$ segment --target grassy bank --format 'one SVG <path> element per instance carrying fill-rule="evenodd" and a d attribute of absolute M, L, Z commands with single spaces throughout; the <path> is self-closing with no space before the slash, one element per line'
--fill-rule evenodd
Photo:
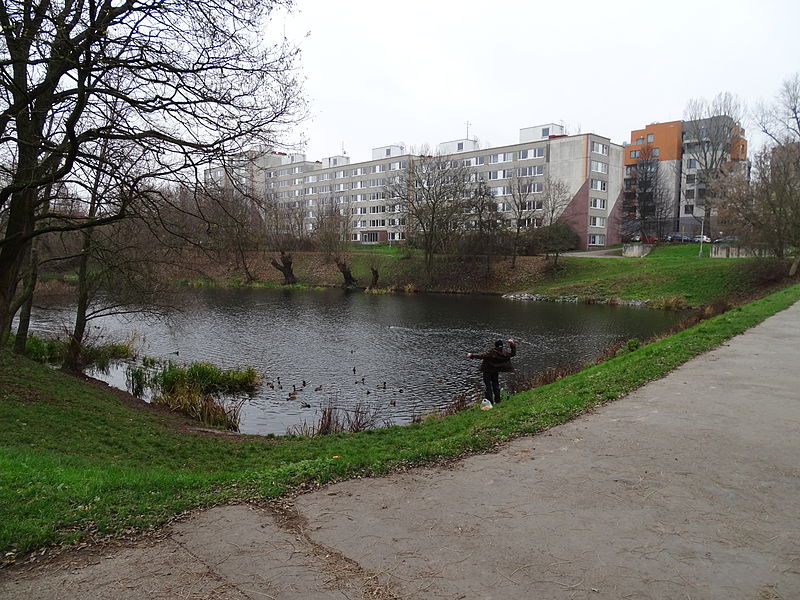
<path fill-rule="evenodd" d="M 752 262 L 738 259 L 712 259 L 698 256 L 699 244 L 684 244 L 658 247 L 650 254 L 640 259 L 610 258 L 570 258 L 564 261 L 563 270 L 534 286 L 537 293 L 556 296 L 575 296 L 591 298 L 617 298 L 627 300 L 651 300 L 656 301 L 671 300 L 693 307 L 708 304 L 719 298 L 730 298 L 738 296 L 748 296 L 758 289 L 760 283 L 752 274 Z"/>
<path fill-rule="evenodd" d="M 697 325 L 678 334 L 590 368 L 548 386 L 518 394 L 488 413 L 473 409 L 452 416 L 403 427 L 313 438 L 273 438 L 209 436 L 191 432 L 183 421 L 150 407 L 139 409 L 105 386 L 94 385 L 7 353 L 0 355 L 0 548 L 8 560 L 45 545 L 74 543 L 97 534 L 117 534 L 158 526 L 184 510 L 233 500 L 276 497 L 305 482 L 323 482 L 370 473 L 381 473 L 412 464 L 489 449 L 498 442 L 542 430 L 565 421 L 595 405 L 619 397 L 800 300 L 800 285 L 795 285 Z"/>
<path fill-rule="evenodd" d="M 764 282 L 753 276 L 752 261 L 741 259 L 711 259 L 706 257 L 698 258 L 699 244 L 682 244 L 658 247 L 648 256 L 640 259 L 618 258 L 560 257 L 557 269 L 543 257 L 518 257 L 516 268 L 511 269 L 511 259 L 495 256 L 488 263 L 485 256 L 457 257 L 437 257 L 432 275 L 427 275 L 420 252 L 397 247 L 372 249 L 366 248 L 349 252 L 346 259 L 359 286 L 366 287 L 371 283 L 372 266 L 380 272 L 377 287 L 381 291 L 402 292 L 415 291 L 426 292 L 486 293 L 528 292 L 550 296 L 574 296 L 591 299 L 652 300 L 658 305 L 699 307 L 720 298 L 753 297 Z M 282 275 L 267 263 L 272 253 L 252 254 L 249 267 L 258 280 L 246 283 L 239 269 L 223 260 L 199 266 L 208 275 L 204 278 L 186 278 L 182 273 L 170 273 L 170 279 L 194 285 L 281 287 Z M 334 264 L 318 253 L 297 252 L 293 254 L 295 272 L 299 282 L 294 288 L 309 289 L 342 285 L 342 276 Z"/>

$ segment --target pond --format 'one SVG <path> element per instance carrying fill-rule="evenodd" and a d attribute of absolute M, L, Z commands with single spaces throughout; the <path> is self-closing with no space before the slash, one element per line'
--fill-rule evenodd
<path fill-rule="evenodd" d="M 116 342 L 135 332 L 140 354 L 181 362 L 208 361 L 227 368 L 253 366 L 265 375 L 267 383 L 244 402 L 240 428 L 243 433 L 285 434 L 290 427 L 316 423 L 326 402 L 350 410 L 360 402 L 372 411 L 380 423 L 407 424 L 413 417 L 447 406 L 457 394 L 476 392 L 480 387 L 479 360 L 466 359 L 466 352 L 482 352 L 497 339 L 517 339 L 516 377 L 526 380 L 546 369 L 591 361 L 612 343 L 633 338 L 643 339 L 673 327 L 683 316 L 677 313 L 619 306 L 514 301 L 494 296 L 440 295 L 371 295 L 334 289 L 319 291 L 239 289 L 206 289 L 184 293 L 179 312 L 166 321 L 134 316 L 108 317 L 92 322 L 93 336 Z M 73 317 L 71 306 L 35 310 L 32 330 L 39 334 L 59 334 Z M 116 367 L 107 374 L 93 374 L 119 387 L 125 388 L 124 367 Z M 299 391 L 294 399 L 288 396 L 293 389 Z"/>

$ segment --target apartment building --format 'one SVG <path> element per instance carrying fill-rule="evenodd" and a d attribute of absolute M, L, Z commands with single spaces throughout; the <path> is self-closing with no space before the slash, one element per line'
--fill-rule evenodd
<path fill-rule="evenodd" d="M 564 181 L 572 198 L 561 215 L 578 233 L 581 248 L 604 247 L 618 242 L 622 192 L 622 147 L 597 134 L 564 135 L 563 126 L 553 123 L 520 129 L 518 143 L 482 149 L 475 140 L 461 139 L 440 143 L 436 149 L 439 154 L 450 156 L 471 170 L 476 180 L 483 180 L 496 198 L 499 218 L 511 228 L 515 217 L 511 207 L 511 185 L 514 177 L 525 177 L 530 183 L 531 218 L 525 224 L 531 227 L 541 226 L 542 203 L 537 201 L 537 194 L 543 194 L 546 175 Z M 274 207 L 294 214 L 294 234 L 312 236 L 322 211 L 334 209 L 342 215 L 350 215 L 351 241 L 365 244 L 405 240 L 409 224 L 401 201 L 387 196 L 387 188 L 400 179 L 406 169 L 413 168 L 414 156 L 397 144 L 373 148 L 371 160 L 354 163 L 345 155 L 332 156 L 319 161 L 308 161 L 304 155 L 263 152 L 243 157 L 231 168 L 218 167 L 206 170 L 206 183 L 224 187 L 239 187 L 264 196 Z"/>
<path fill-rule="evenodd" d="M 635 226 L 641 221 L 642 206 L 638 206 L 642 180 L 642 164 L 657 160 L 660 198 L 655 202 L 664 204 L 652 215 L 652 228 L 646 234 L 660 236 L 678 233 L 689 235 L 715 231 L 717 208 L 712 211 L 712 223 L 705 223 L 706 185 L 704 173 L 710 170 L 747 168 L 747 143 L 744 129 L 729 116 L 721 115 L 702 120 L 655 123 L 631 132 L 630 143 L 624 146 L 624 170 L 622 211 L 623 233 L 639 233 Z"/>

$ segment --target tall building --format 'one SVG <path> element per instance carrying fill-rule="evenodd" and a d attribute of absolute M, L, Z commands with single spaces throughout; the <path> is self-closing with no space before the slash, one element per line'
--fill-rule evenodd
<path fill-rule="evenodd" d="M 623 217 L 623 234 L 641 233 L 638 228 L 644 221 L 649 229 L 645 234 L 659 236 L 679 233 L 690 235 L 714 231 L 717 212 L 724 199 L 718 200 L 710 211 L 711 223 L 706 223 L 707 187 L 711 179 L 720 173 L 747 167 L 747 145 L 744 129 L 729 116 L 721 115 L 702 120 L 655 123 L 631 132 L 630 143 L 624 146 Z M 650 211 L 643 218 L 642 210 Z"/>
<path fill-rule="evenodd" d="M 482 181 L 489 187 L 497 202 L 499 219 L 510 228 L 514 223 L 511 186 L 515 178 L 524 177 L 529 181 L 531 218 L 525 220 L 526 227 L 542 226 L 542 206 L 536 195 L 543 194 L 546 177 L 558 179 L 566 185 L 571 199 L 559 216 L 574 228 L 579 237 L 581 248 L 604 247 L 618 242 L 622 183 L 622 147 L 597 134 L 564 135 L 563 126 L 553 123 L 521 129 L 518 143 L 482 149 L 475 140 L 459 139 L 438 144 L 437 153 L 450 156 L 469 169 L 475 181 Z M 308 161 L 304 155 L 263 152 L 241 158 L 233 168 L 216 167 L 206 170 L 206 184 L 244 189 L 265 200 L 266 204 L 291 215 L 291 232 L 296 235 L 313 235 L 323 212 L 334 205 L 342 213 L 349 213 L 351 241 L 365 244 L 405 240 L 408 224 L 404 206 L 397 199 L 387 197 L 387 189 L 407 169 L 412 167 L 415 157 L 398 144 L 373 148 L 371 160 L 354 163 L 345 155 L 332 156 L 319 161 Z"/>

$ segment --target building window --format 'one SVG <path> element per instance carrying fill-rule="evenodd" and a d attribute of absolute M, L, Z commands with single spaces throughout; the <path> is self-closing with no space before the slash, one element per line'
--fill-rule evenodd
<path fill-rule="evenodd" d="M 647 143 L 653 143 L 654 141 L 654 134 L 650 133 L 648 133 L 647 136 Z"/>
<path fill-rule="evenodd" d="M 590 219 L 590 226 L 593 227 L 605 227 L 605 221 L 606 221 L 605 217 L 595 216 L 591 216 Z"/>
<path fill-rule="evenodd" d="M 496 180 L 500 178 L 500 171 L 490 171 L 489 174 L 489 180 Z"/>
<path fill-rule="evenodd" d="M 588 236 L 588 245 L 593 246 L 605 246 L 605 234 L 592 234 Z"/>
<path fill-rule="evenodd" d="M 541 133 L 541 137 L 548 137 L 550 134 L 550 128 L 548 127 L 544 127 L 546 128 L 542 128 Z"/>
<path fill-rule="evenodd" d="M 696 181 L 696 175 L 694 174 L 687 174 L 686 179 L 686 183 L 689 184 L 694 184 Z"/>
<path fill-rule="evenodd" d="M 698 168 L 697 167 L 697 163 L 696 159 L 691 158 L 687 160 L 687 168 L 692 169 Z"/>
<path fill-rule="evenodd" d="M 544 165 L 535 165 L 518 169 L 518 174 L 520 177 L 539 176 L 544 175 Z"/>
<path fill-rule="evenodd" d="M 636 143 L 637 144 L 639 145 L 644 144 L 645 140 L 643 137 L 639 137 L 641 138 L 637 138 Z"/>
<path fill-rule="evenodd" d="M 657 158 L 660 154 L 660 149 L 658 148 L 652 148 L 652 156 Z"/>
<path fill-rule="evenodd" d="M 532 210 L 541 210 L 543 207 L 543 200 L 531 200 L 529 201 L 525 201 L 523 205 L 523 209 L 527 211 Z"/>
<path fill-rule="evenodd" d="M 639 158 L 641 154 L 641 151 L 639 150 L 632 150 L 634 151 L 630 151 L 630 158 Z"/>
<path fill-rule="evenodd" d="M 475 166 L 484 165 L 485 163 L 485 157 L 481 156 L 478 156 L 474 158 L 474 162 Z"/>
<path fill-rule="evenodd" d="M 598 154 L 607 155 L 608 153 L 608 145 L 598 142 L 591 142 L 591 151 Z"/>
<path fill-rule="evenodd" d="M 607 191 L 607 182 L 605 181 L 595 179 L 591 179 L 591 189 L 598 191 Z"/>
<path fill-rule="evenodd" d="M 464 146 L 463 142 L 458 142 L 457 145 L 457 150 L 459 151 L 463 151 L 464 147 Z"/>
<path fill-rule="evenodd" d="M 508 152 L 506 153 L 502 153 L 494 154 L 490 155 L 489 160 L 490 163 L 497 163 L 508 162 L 513 160 L 513 152 Z"/>
<path fill-rule="evenodd" d="M 592 171 L 607 174 L 608 172 L 608 164 L 598 161 L 590 161 Z"/>
<path fill-rule="evenodd" d="M 606 209 L 607 203 L 606 199 L 600 198 L 596 198 L 592 197 L 590 200 L 589 204 L 591 208 L 600 209 Z"/>
<path fill-rule="evenodd" d="M 688 204 L 684 206 L 684 214 L 686 214 L 693 215 L 694 211 L 694 205 L 693 205 Z"/>
<path fill-rule="evenodd" d="M 685 191 L 685 195 L 686 199 L 694 199 L 695 197 L 695 190 L 693 189 L 688 189 Z"/>

